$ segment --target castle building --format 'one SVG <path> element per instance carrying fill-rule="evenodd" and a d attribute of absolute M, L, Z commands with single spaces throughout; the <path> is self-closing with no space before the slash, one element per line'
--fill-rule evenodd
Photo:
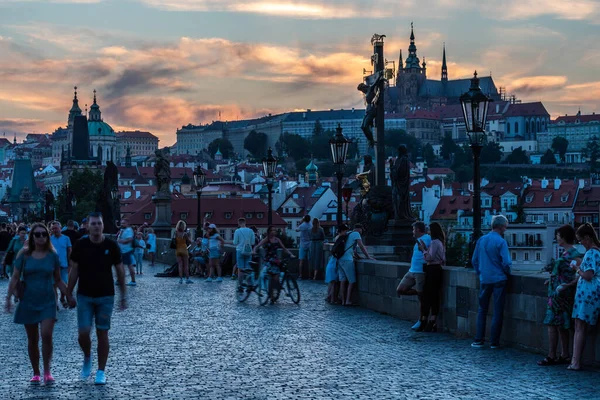
<path fill-rule="evenodd" d="M 408 50 L 409 55 L 404 61 L 401 49 L 399 59 L 395 85 L 387 88 L 385 99 L 385 110 L 389 113 L 403 113 L 414 110 L 421 109 L 434 110 L 440 106 L 458 104 L 460 96 L 469 90 L 471 78 L 451 80 L 449 78 L 449 72 L 446 60 L 446 49 L 444 43 L 442 59 L 441 80 L 435 80 L 427 78 L 427 64 L 424 57 L 422 63 L 418 57 L 413 25 L 411 24 L 410 44 Z M 496 101 L 500 100 L 500 95 L 491 76 L 479 77 L 482 91 Z"/>

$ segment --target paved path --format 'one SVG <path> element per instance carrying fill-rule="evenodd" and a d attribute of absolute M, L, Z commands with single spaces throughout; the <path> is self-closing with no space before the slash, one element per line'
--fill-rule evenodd
<path fill-rule="evenodd" d="M 26 350 L 26 336 L 23 328 L 12 323 L 12 315 L 0 314 L 0 399 L 196 399 L 514 399 L 600 399 L 597 371 L 571 372 L 562 367 L 542 368 L 535 365 L 539 355 L 513 350 L 470 349 L 470 340 L 461 340 L 445 334 L 412 333 L 410 323 L 362 309 L 330 306 L 323 301 L 325 285 L 301 281 L 302 299 L 299 307 L 286 298 L 279 305 L 260 307 L 254 294 L 246 304 L 238 304 L 233 295 L 234 283 L 228 280 L 222 284 L 198 282 L 192 285 L 179 285 L 175 278 L 155 278 L 149 273 L 139 278 L 139 286 L 129 290 L 130 308 L 124 312 L 114 312 L 111 334 L 111 352 L 107 368 L 108 386 L 100 387 L 77 380 L 82 359 L 76 338 L 76 311 L 61 310 L 55 332 L 53 373 L 58 383 L 52 387 L 31 387 L 28 382 L 31 372 Z M 5 293 L 7 280 L 0 282 L 0 292 Z M 163 268 L 145 269 L 153 273 Z"/>

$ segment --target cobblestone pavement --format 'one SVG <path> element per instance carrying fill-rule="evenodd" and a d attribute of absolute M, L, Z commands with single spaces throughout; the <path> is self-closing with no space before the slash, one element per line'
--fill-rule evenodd
<path fill-rule="evenodd" d="M 27 355 L 25 329 L 12 323 L 12 315 L 0 314 L 0 399 L 156 399 L 193 398 L 222 399 L 565 399 L 599 399 L 597 371 L 570 372 L 561 367 L 542 368 L 534 364 L 541 356 L 511 349 L 470 349 L 470 341 L 445 334 L 412 333 L 410 323 L 362 309 L 330 306 L 324 302 L 325 285 L 301 281 L 302 300 L 299 306 L 284 298 L 278 305 L 259 307 L 256 295 L 252 295 L 245 304 L 239 304 L 233 296 L 234 282 L 206 283 L 198 280 L 192 285 L 179 285 L 177 279 L 152 277 L 163 267 L 154 267 L 138 279 L 139 285 L 129 290 L 130 309 L 114 313 L 106 387 L 98 387 L 78 379 L 82 358 L 77 342 L 75 310 L 62 310 L 55 328 L 53 370 L 57 383 L 51 387 L 28 385 L 31 371 Z M 2 280 L 0 290 L 4 293 L 8 281 Z"/>

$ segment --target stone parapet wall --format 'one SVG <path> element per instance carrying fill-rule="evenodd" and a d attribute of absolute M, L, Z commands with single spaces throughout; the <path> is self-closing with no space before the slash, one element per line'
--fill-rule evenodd
<path fill-rule="evenodd" d="M 546 353 L 548 348 L 548 338 L 547 329 L 543 322 L 546 312 L 547 289 L 544 283 L 548 277 L 548 273 L 515 273 L 509 280 L 504 316 L 504 323 L 501 341 L 506 345 Z M 357 294 L 355 299 L 361 306 L 406 320 L 417 320 L 419 316 L 419 304 L 416 296 L 396 296 L 396 287 L 409 268 L 409 264 L 384 261 L 361 260 L 356 262 L 357 268 Z M 476 330 L 476 322 L 478 306 L 479 279 L 473 270 L 456 267 L 445 267 L 443 275 L 442 296 L 443 302 L 439 324 L 444 330 L 459 336 L 474 337 Z M 585 350 L 585 358 L 587 362 L 600 363 L 600 344 L 596 327 L 592 327 L 588 335 Z M 489 340 L 493 304 L 492 300 L 489 311 L 486 336 Z"/>

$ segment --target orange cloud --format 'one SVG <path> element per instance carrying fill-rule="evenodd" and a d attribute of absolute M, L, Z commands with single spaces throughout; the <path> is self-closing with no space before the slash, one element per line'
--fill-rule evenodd
<path fill-rule="evenodd" d="M 547 92 L 563 88 L 567 82 L 567 76 L 531 76 L 529 77 L 525 77 L 513 80 L 507 84 L 509 90 L 522 95 L 529 95 L 541 92 Z"/>

